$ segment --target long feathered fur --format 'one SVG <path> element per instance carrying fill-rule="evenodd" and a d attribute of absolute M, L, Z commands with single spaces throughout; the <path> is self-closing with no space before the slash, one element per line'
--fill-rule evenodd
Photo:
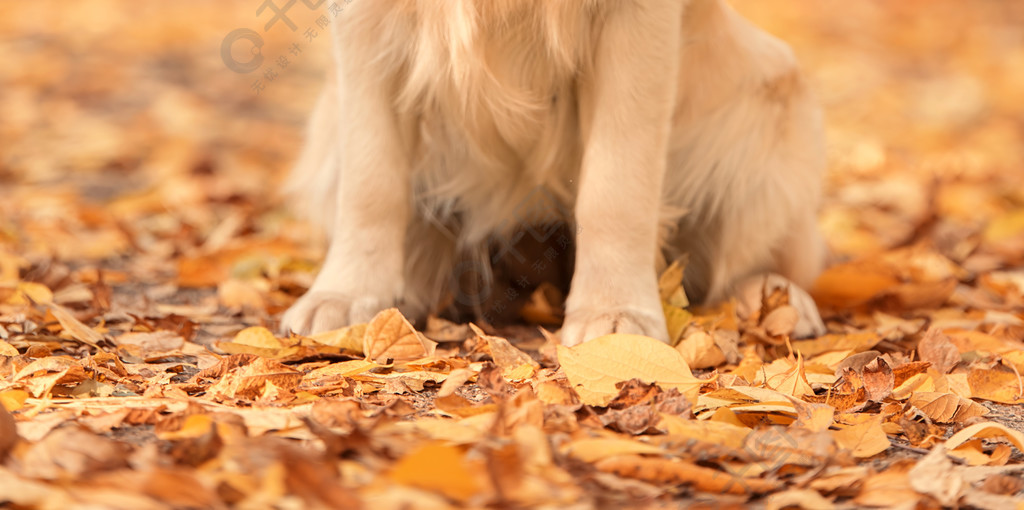
<path fill-rule="evenodd" d="M 391 99 L 404 153 L 412 171 L 409 182 L 392 184 L 411 187 L 413 215 L 406 237 L 404 302 L 417 314 L 427 310 L 439 300 L 459 253 L 473 253 L 486 260 L 486 241 L 530 222 L 572 212 L 592 115 L 581 98 L 579 85 L 595 75 L 593 51 L 606 23 L 625 4 L 641 5 L 641 0 L 355 0 L 333 31 L 338 70 L 329 82 L 310 121 L 307 143 L 289 185 L 309 214 L 332 231 L 337 209 L 339 172 L 366 171 L 339 167 L 339 151 L 353 150 L 342 137 L 340 124 L 360 122 L 337 92 L 357 72 L 363 87 L 380 87 Z M 764 272 L 779 272 L 799 285 L 808 286 L 821 267 L 823 255 L 814 220 L 824 159 L 820 117 L 787 46 L 744 21 L 720 0 L 676 0 L 685 6 L 678 56 L 677 88 L 669 140 L 668 165 L 661 192 L 660 261 L 691 253 L 686 285 L 694 297 L 715 300 L 726 298 L 740 280 Z M 538 188 L 557 200 L 555 207 L 522 209 L 523 202 Z"/>

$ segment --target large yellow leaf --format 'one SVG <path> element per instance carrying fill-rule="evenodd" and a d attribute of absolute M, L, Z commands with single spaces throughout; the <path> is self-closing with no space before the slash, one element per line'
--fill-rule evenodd
<path fill-rule="evenodd" d="M 592 463 L 605 458 L 626 454 L 648 454 L 661 455 L 666 452 L 660 448 L 646 443 L 631 439 L 607 438 L 589 438 L 575 441 L 565 446 L 565 451 L 568 455 L 584 462 Z"/>
<path fill-rule="evenodd" d="M 859 422 L 832 432 L 834 440 L 843 448 L 851 451 L 855 457 L 862 458 L 870 457 L 882 452 L 889 448 L 890 442 L 882 427 L 882 417 L 875 415 L 863 415 L 864 420 L 856 420 Z"/>
<path fill-rule="evenodd" d="M 480 472 L 471 469 L 465 459 L 461 448 L 443 443 L 430 443 L 415 450 L 400 460 L 390 472 L 390 477 L 394 482 L 425 490 L 437 492 L 455 500 L 464 502 L 482 490 L 483 486 L 479 478 Z"/>
<path fill-rule="evenodd" d="M 620 382 L 637 379 L 647 383 L 655 383 L 664 388 L 677 388 L 694 401 L 703 381 L 694 377 L 681 354 L 671 347 L 655 339 L 640 335 L 612 334 L 597 338 L 571 348 L 558 345 L 558 357 L 562 370 L 585 404 L 599 406 L 607 405 L 619 392 L 615 385 Z"/>

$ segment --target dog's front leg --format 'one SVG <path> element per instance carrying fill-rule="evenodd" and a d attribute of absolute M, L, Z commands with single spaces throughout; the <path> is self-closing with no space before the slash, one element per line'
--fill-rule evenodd
<path fill-rule="evenodd" d="M 316 183 L 306 193 L 333 193 L 335 216 L 331 224 L 329 249 L 320 272 L 309 290 L 282 318 L 282 329 L 307 334 L 367 321 L 380 310 L 397 304 L 404 292 L 404 240 L 411 212 L 409 166 L 387 82 L 366 71 L 344 69 L 345 59 L 340 50 L 337 54 L 339 66 L 336 109 L 338 136 L 335 163 L 339 172 L 335 189 L 316 189 Z M 331 186 L 327 181 L 319 186 Z"/>
<path fill-rule="evenodd" d="M 676 89 L 683 2 L 675 0 L 654 0 L 641 2 L 617 2 L 610 6 L 595 54 L 593 72 L 581 80 L 580 102 L 585 148 L 575 212 L 578 227 L 576 265 L 560 340 L 567 345 L 574 345 L 604 334 L 615 332 L 638 333 L 667 341 L 667 329 L 657 289 L 656 272 L 657 234 L 662 185 L 666 169 L 669 133 Z"/>

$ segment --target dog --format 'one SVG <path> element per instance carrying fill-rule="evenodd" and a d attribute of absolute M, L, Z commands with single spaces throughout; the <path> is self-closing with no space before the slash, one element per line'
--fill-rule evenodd
<path fill-rule="evenodd" d="M 683 285 L 692 301 L 712 303 L 735 298 L 744 314 L 757 309 L 765 288 L 785 288 L 801 316 L 794 333 L 807 337 L 825 330 L 808 288 L 824 265 L 824 244 L 815 222 L 825 164 L 822 116 L 789 47 L 742 18 L 722 0 L 358 0 L 350 4 L 332 29 L 333 71 L 309 121 L 307 141 L 292 176 L 293 200 L 324 225 L 330 239 L 325 261 L 312 286 L 282 317 L 282 329 L 307 334 L 367 321 L 383 309 L 399 305 L 411 318 L 432 313 L 459 284 L 455 274 L 462 261 L 492 257 L 496 240 L 512 239 L 516 232 L 553 220 L 571 226 L 574 259 L 560 340 L 570 346 L 613 332 L 641 334 L 668 341 L 657 276 L 670 260 L 689 254 Z M 539 192 L 547 199 L 523 213 L 521 205 Z"/>

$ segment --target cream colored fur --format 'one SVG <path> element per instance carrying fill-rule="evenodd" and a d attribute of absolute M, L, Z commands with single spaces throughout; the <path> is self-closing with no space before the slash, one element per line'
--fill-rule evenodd
<path fill-rule="evenodd" d="M 578 227 L 576 262 L 561 339 L 570 345 L 617 330 L 667 338 L 655 277 L 667 258 L 691 254 L 685 285 L 692 296 L 714 302 L 736 296 L 747 311 L 757 306 L 763 282 L 790 287 L 791 299 L 803 314 L 798 333 L 819 334 L 824 328 L 806 289 L 823 265 L 823 248 L 815 221 L 824 163 L 821 118 L 787 46 L 743 20 L 721 0 L 355 0 L 338 20 L 333 36 L 336 67 L 311 118 L 307 143 L 293 176 L 294 201 L 326 225 L 331 241 L 325 262 L 312 288 L 283 316 L 282 327 L 305 334 L 367 320 L 380 309 L 398 304 L 411 314 L 427 313 L 441 299 L 460 254 L 475 253 L 486 259 L 488 239 L 509 235 L 512 228 L 566 211 Z M 521 204 L 538 188 L 562 204 L 523 217 Z"/>

